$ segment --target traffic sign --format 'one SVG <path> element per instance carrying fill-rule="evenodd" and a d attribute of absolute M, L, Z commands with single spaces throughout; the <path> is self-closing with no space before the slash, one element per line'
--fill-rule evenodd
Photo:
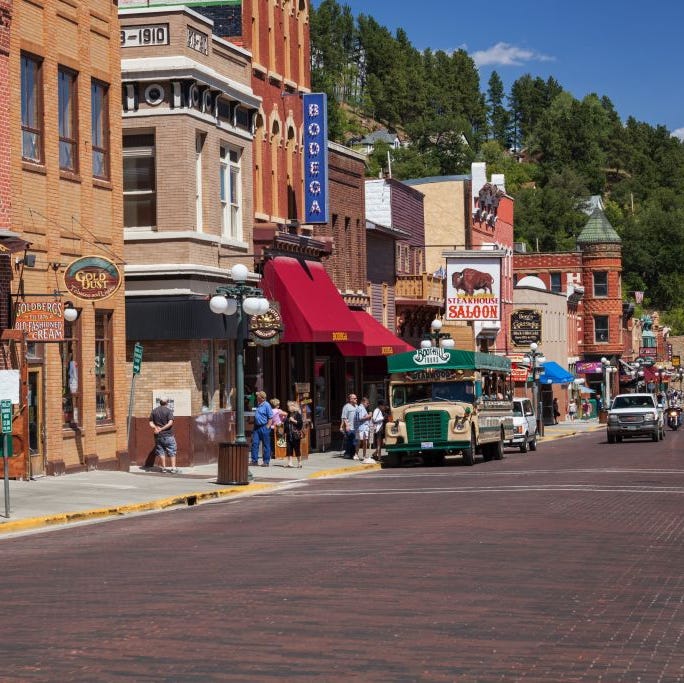
<path fill-rule="evenodd" d="M 0 400 L 0 417 L 3 434 L 12 434 L 12 404 L 11 400 Z"/>
<path fill-rule="evenodd" d="M 134 347 L 133 358 L 133 374 L 139 374 L 141 369 L 142 358 L 143 352 L 143 346 L 136 342 Z"/>

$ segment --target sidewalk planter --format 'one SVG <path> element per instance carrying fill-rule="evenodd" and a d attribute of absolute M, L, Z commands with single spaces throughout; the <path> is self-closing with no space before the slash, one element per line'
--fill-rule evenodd
<path fill-rule="evenodd" d="M 602 424 L 606 424 L 607 422 L 608 411 L 606 410 L 600 410 L 599 413 L 599 423 Z"/>
<path fill-rule="evenodd" d="M 217 484 L 240 485 L 247 485 L 249 482 L 249 448 L 247 444 L 229 443 L 219 443 Z"/>

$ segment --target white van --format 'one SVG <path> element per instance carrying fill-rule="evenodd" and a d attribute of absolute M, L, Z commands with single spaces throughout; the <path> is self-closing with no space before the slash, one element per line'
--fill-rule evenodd
<path fill-rule="evenodd" d="M 513 397 L 513 418 L 514 432 L 513 437 L 504 444 L 508 446 L 519 446 L 521 453 L 526 453 L 528 449 L 535 452 L 537 448 L 537 422 L 533 407 L 532 402 L 529 398 L 521 397 Z"/>

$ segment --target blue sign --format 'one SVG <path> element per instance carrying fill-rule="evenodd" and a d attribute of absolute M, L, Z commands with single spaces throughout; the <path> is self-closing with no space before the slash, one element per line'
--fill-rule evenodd
<path fill-rule="evenodd" d="M 327 97 L 325 93 L 312 93 L 303 95 L 304 119 L 304 131 L 303 135 L 304 151 L 304 183 L 305 223 L 327 223 L 329 214 L 327 124 Z"/>

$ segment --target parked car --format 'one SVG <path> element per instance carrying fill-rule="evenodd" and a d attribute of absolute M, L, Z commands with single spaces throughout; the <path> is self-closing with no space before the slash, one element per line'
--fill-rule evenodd
<path fill-rule="evenodd" d="M 504 443 L 508 446 L 519 446 L 521 453 L 526 453 L 528 449 L 535 452 L 537 448 L 537 422 L 531 399 L 523 397 L 513 397 L 513 437 Z"/>
<path fill-rule="evenodd" d="M 625 438 L 644 436 L 650 437 L 654 441 L 662 440 L 665 435 L 663 408 L 657 404 L 655 397 L 649 393 L 618 394 L 612 401 L 607 418 L 607 435 L 608 443 L 620 442 Z"/>

